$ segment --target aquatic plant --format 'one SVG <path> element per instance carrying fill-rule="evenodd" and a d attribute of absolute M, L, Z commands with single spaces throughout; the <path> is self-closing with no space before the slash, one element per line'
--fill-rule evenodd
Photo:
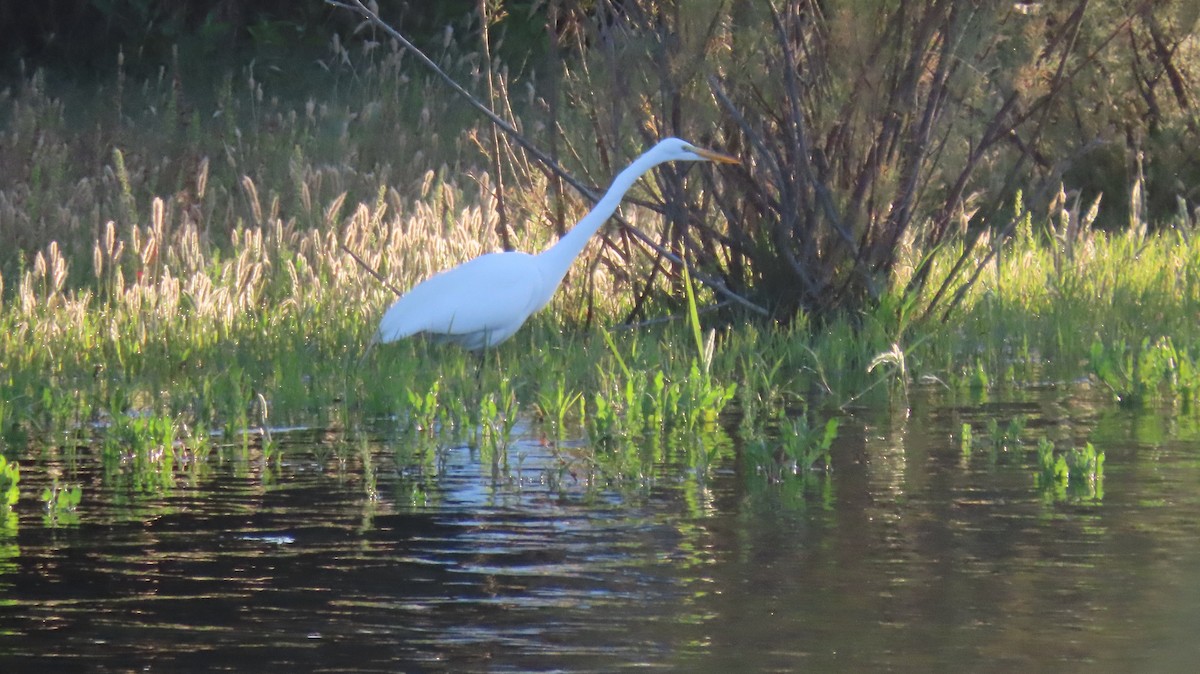
<path fill-rule="evenodd" d="M 578 391 L 570 390 L 563 381 L 559 380 L 549 392 L 540 391 L 537 406 L 538 417 L 543 426 L 549 428 L 548 438 L 556 445 L 564 441 L 567 437 L 569 415 L 576 410 L 580 410 L 583 402 L 583 394 Z M 579 416 L 584 417 L 583 411 L 579 411 Z"/>
<path fill-rule="evenodd" d="M 1034 476 L 1035 486 L 1049 499 L 1055 501 L 1071 500 L 1080 501 L 1097 501 L 1103 499 L 1103 487 L 1105 454 L 1099 451 L 1089 442 L 1082 447 L 1076 447 L 1066 452 L 1056 454 L 1053 442 L 1043 437 L 1039 442 L 1037 450 L 1037 469 Z"/>
<path fill-rule="evenodd" d="M 1010 418 L 1007 423 L 1002 424 L 996 417 L 989 417 L 984 425 L 986 435 L 978 435 L 970 424 L 963 422 L 959 442 L 963 455 L 969 457 L 976 448 L 986 448 L 992 461 L 1005 457 L 1016 457 L 1020 455 L 1013 451 L 1019 449 L 1025 444 L 1022 438 L 1027 422 L 1026 415 L 1017 414 Z"/>
<path fill-rule="evenodd" d="M 175 417 L 150 411 L 131 411 L 117 413 L 109 417 L 101 432 L 99 444 L 105 479 L 112 485 L 127 487 L 135 493 L 158 492 L 175 487 L 177 474 L 186 469 L 194 471 L 208 459 L 212 448 L 207 432 L 192 429 Z"/>
<path fill-rule="evenodd" d="M 422 394 L 418 393 L 409 387 L 405 390 L 408 406 L 407 428 L 414 434 L 432 438 L 436 433 L 438 413 L 440 408 L 439 401 L 440 379 L 434 379 L 429 388 Z"/>
<path fill-rule="evenodd" d="M 1067 453 L 1067 469 L 1068 479 L 1086 483 L 1093 493 L 1097 491 L 1099 483 L 1104 480 L 1104 452 L 1096 450 L 1090 442 L 1081 447 L 1075 447 Z"/>
<path fill-rule="evenodd" d="M 829 476 L 833 468 L 831 449 L 838 435 L 841 421 L 838 417 L 829 417 L 824 424 L 813 425 L 806 410 L 791 416 L 783 409 L 776 411 L 772 429 L 754 430 L 744 426 L 741 433 L 743 459 L 751 469 L 746 474 L 762 477 L 770 484 L 798 480 L 811 488 L 817 485 L 816 476 L 821 475 Z"/>
<path fill-rule="evenodd" d="M 507 468 L 507 451 L 512 438 L 512 432 L 519 418 L 520 410 L 511 380 L 507 377 L 501 377 L 497 392 L 485 394 L 481 399 L 479 414 L 479 437 L 476 445 L 481 448 L 486 459 L 490 457 L 494 470 L 498 472 L 503 467 Z"/>
<path fill-rule="evenodd" d="M 1066 460 L 1061 454 L 1056 454 L 1054 443 L 1047 438 L 1042 437 L 1039 441 L 1037 449 L 1037 459 L 1038 471 L 1035 475 L 1035 485 L 1044 491 L 1058 489 L 1065 485 L 1069 478 L 1069 472 Z"/>
<path fill-rule="evenodd" d="M 1138 346 L 1130 346 L 1123 338 L 1108 346 L 1099 340 L 1092 341 L 1088 356 L 1088 365 L 1092 375 L 1113 394 L 1115 400 L 1123 406 L 1136 407 L 1145 404 L 1148 399 L 1162 399 L 1186 405 L 1193 403 L 1200 390 L 1200 368 L 1187 350 L 1176 347 L 1170 336 L 1164 336 L 1152 342 L 1149 337 L 1143 338 Z"/>
<path fill-rule="evenodd" d="M 987 441 L 993 452 L 1001 452 L 1018 447 L 1021 443 L 1021 436 L 1024 431 L 1027 421 L 1025 415 L 1013 415 L 1006 425 L 1001 426 L 999 420 L 993 417 L 986 421 Z"/>
<path fill-rule="evenodd" d="M 19 498 L 20 467 L 19 463 L 14 461 L 10 462 L 6 457 L 0 454 L 0 511 L 6 511 L 16 504 Z"/>
<path fill-rule="evenodd" d="M 780 427 L 780 443 L 785 459 L 791 463 L 794 472 L 806 473 L 819 470 L 829 471 L 833 468 L 829 450 L 837 437 L 840 421 L 837 417 L 830 417 L 823 426 L 812 426 L 806 414 L 802 414 L 790 419 L 783 417 L 781 412 Z"/>
<path fill-rule="evenodd" d="M 51 484 L 43 489 L 40 497 L 44 504 L 43 520 L 46 526 L 55 527 L 79 523 L 77 508 L 82 501 L 82 487 L 77 484 L 69 486 L 59 483 L 59 472 L 52 469 L 50 473 L 52 480 Z"/>
<path fill-rule="evenodd" d="M 593 445 L 612 447 L 621 443 L 651 437 L 655 443 L 671 438 L 687 437 L 714 430 L 725 407 L 736 396 L 737 382 L 719 383 L 713 372 L 713 364 L 717 351 L 717 339 L 715 329 L 703 336 L 694 293 L 685 265 L 683 272 L 687 294 L 687 329 L 694 352 L 688 359 L 672 344 L 657 344 L 658 358 L 648 352 L 636 335 L 630 338 L 625 354 L 609 331 L 599 328 L 615 367 L 596 369 L 599 387 L 592 397 L 592 408 L 586 413 L 585 425 Z M 686 371 L 678 368 L 685 363 Z"/>

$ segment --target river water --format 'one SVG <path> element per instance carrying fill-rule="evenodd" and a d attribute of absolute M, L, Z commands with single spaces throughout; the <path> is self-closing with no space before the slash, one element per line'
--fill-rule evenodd
<path fill-rule="evenodd" d="M 424 468 L 398 463 L 396 442 L 372 433 L 347 440 L 346 434 L 277 431 L 283 458 L 265 467 L 257 454 L 218 460 L 169 488 L 140 492 L 51 452 L 27 460 L 17 529 L 0 534 L 0 672 L 135 671 L 610 671 L 626 669 L 702 672 L 758 671 L 1193 672 L 1200 655 L 1200 435 L 1197 412 L 1119 410 L 1088 388 L 1049 388 L 966 402 L 931 391 L 914 393 L 906 410 L 855 410 L 844 418 L 830 473 L 772 484 L 737 458 L 724 461 L 701 480 L 684 467 L 661 466 L 654 481 L 632 488 L 595 484 L 564 468 L 564 456 L 530 433 L 510 449 L 510 469 L 497 475 L 476 450 L 449 447 Z M 1042 436 L 1064 447 L 1090 442 L 1107 457 L 1098 490 L 1064 493 L 1035 485 L 1035 445 Z M 83 502 L 53 524 L 36 498 L 40 460 L 83 486 Z M 1023 449 L 962 451 L 959 436 L 963 422 L 984 436 L 988 418 L 1004 424 L 1017 415 L 1026 421 Z M 354 451 L 331 451 L 330 446 L 349 442 Z"/>

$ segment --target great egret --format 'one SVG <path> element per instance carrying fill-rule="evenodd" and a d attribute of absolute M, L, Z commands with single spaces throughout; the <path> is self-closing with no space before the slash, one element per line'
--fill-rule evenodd
<path fill-rule="evenodd" d="M 644 174 L 656 165 L 669 161 L 711 161 L 725 163 L 739 163 L 736 158 L 698 147 L 677 138 L 668 138 L 661 141 L 617 175 L 609 189 L 592 210 L 553 246 L 536 255 L 515 251 L 486 254 L 439 273 L 418 284 L 394 303 L 383 316 L 374 341 L 383 343 L 395 341 L 420 333 L 430 334 L 438 339 L 455 342 L 470 350 L 492 347 L 511 337 L 531 315 L 548 304 L 568 270 L 593 235 L 612 214 L 627 191 Z"/>

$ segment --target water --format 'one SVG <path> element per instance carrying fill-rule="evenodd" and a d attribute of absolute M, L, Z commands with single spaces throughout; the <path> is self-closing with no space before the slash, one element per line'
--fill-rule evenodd
<path fill-rule="evenodd" d="M 343 461 L 319 434 L 288 434 L 282 464 L 268 471 L 256 459 L 213 461 L 208 472 L 157 495 L 138 495 L 80 467 L 85 499 L 72 520 L 50 528 L 35 500 L 35 470 L 27 469 L 17 534 L 0 538 L 0 671 L 612 671 L 620 669 L 698 671 L 1086 671 L 1192 671 L 1200 651 L 1200 444 L 1195 415 L 1117 410 L 1085 389 L 1015 392 L 1004 400 L 963 405 L 929 392 L 914 395 L 909 413 L 861 410 L 844 422 L 832 474 L 809 483 L 767 484 L 735 459 L 701 482 L 684 469 L 664 467 L 651 488 L 610 489 L 573 479 L 559 456 L 532 437 L 517 444 L 522 469 L 494 480 L 490 464 L 468 449 L 450 449 L 433 469 L 396 468 L 393 443 L 370 442 L 371 471 L 351 451 Z M 965 420 L 982 436 L 987 418 L 1006 422 L 1018 413 L 1027 417 L 1026 447 L 1047 436 L 1064 446 L 1091 440 L 1107 457 L 1100 498 L 1063 498 L 1034 487 L 1032 451 L 962 453 L 957 433 Z M 50 452 L 42 459 L 72 475 L 62 456 Z"/>

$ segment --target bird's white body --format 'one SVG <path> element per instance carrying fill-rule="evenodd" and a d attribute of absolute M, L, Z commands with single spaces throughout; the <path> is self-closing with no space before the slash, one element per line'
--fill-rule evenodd
<path fill-rule="evenodd" d="M 737 163 L 734 158 L 697 147 L 676 138 L 669 138 L 660 142 L 617 175 L 607 193 L 577 225 L 553 246 L 536 255 L 520 252 L 503 252 L 486 254 L 426 279 L 395 302 L 384 315 L 375 339 L 379 342 L 390 342 L 421 333 L 456 342 L 471 350 L 494 346 L 512 336 L 530 316 L 548 304 L 572 264 L 597 230 L 612 214 L 628 189 L 645 173 L 658 164 L 674 160 Z"/>
<path fill-rule="evenodd" d="M 539 268 L 537 256 L 519 252 L 489 253 L 435 275 L 417 285 L 392 305 L 382 318 L 377 341 L 389 342 L 420 333 L 426 333 L 459 343 L 467 349 L 475 350 L 500 343 L 512 336 L 531 315 L 548 303 L 556 286 L 546 293 L 546 279 Z"/>

